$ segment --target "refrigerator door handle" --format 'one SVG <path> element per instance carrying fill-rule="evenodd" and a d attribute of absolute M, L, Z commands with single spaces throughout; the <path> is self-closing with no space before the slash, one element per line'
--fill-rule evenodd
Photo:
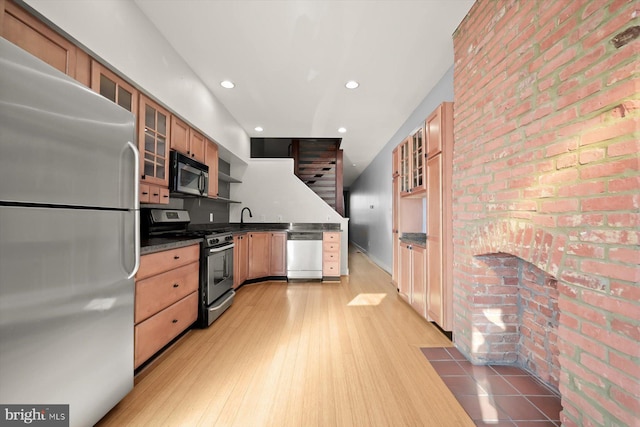
<path fill-rule="evenodd" d="M 134 266 L 131 273 L 127 275 L 129 280 L 134 277 L 138 270 L 140 265 L 140 228 L 139 205 L 139 180 L 138 180 L 140 165 L 140 161 L 138 149 L 131 141 L 127 141 L 128 147 L 132 150 L 134 157 L 134 203 L 133 207 L 134 219 Z"/>

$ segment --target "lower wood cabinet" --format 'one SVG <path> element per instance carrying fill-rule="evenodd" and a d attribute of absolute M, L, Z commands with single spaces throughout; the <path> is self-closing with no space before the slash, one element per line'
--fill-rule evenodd
<path fill-rule="evenodd" d="M 427 316 L 426 278 L 425 274 L 426 260 L 426 251 L 425 247 L 419 245 L 404 242 L 400 243 L 398 289 L 400 296 L 404 299 L 423 317 Z"/>
<path fill-rule="evenodd" d="M 247 279 L 256 279 L 274 276 L 286 276 L 286 246 L 287 234 L 283 230 L 282 232 L 251 232 L 247 233 L 248 239 L 248 272 Z"/>
<path fill-rule="evenodd" d="M 270 276 L 286 276 L 287 273 L 286 268 L 286 254 L 287 232 L 271 232 L 270 241 Z"/>
<path fill-rule="evenodd" d="M 248 239 L 248 279 L 254 279 L 269 276 L 270 268 L 270 232 L 251 232 L 247 233 Z"/>
<path fill-rule="evenodd" d="M 198 312 L 199 254 L 199 244 L 155 253 L 142 256 L 135 284 L 134 326 L 134 367 L 137 368 L 197 320 Z"/>
<path fill-rule="evenodd" d="M 340 242 L 341 236 L 341 232 L 323 232 L 323 266 L 322 268 L 323 280 L 339 280 L 340 276 L 340 250 L 341 246 Z"/>
<path fill-rule="evenodd" d="M 135 344 L 135 361 L 134 366 L 137 368 L 197 320 L 198 300 L 198 293 L 194 292 L 161 311 L 147 320 L 135 326 L 134 336 Z"/>
<path fill-rule="evenodd" d="M 248 244 L 247 233 L 234 234 L 234 276 L 233 285 L 234 289 L 237 288 L 247 280 L 248 274 Z"/>

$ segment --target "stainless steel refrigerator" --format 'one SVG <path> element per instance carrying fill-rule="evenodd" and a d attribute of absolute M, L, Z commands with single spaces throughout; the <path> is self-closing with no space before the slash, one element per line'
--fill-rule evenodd
<path fill-rule="evenodd" d="M 28 411 L 34 405 L 69 404 L 70 426 L 92 426 L 133 388 L 133 330 L 134 275 L 139 265 L 138 153 L 135 144 L 135 120 L 133 115 L 0 37 L 0 404 L 20 404 Z"/>

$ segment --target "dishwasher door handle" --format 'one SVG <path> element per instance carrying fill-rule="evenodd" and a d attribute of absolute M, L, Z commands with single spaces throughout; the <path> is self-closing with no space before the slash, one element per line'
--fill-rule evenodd
<path fill-rule="evenodd" d="M 300 240 L 303 241 L 312 241 L 323 240 L 323 232 L 295 232 L 289 231 L 287 234 L 287 240 L 294 241 Z"/>

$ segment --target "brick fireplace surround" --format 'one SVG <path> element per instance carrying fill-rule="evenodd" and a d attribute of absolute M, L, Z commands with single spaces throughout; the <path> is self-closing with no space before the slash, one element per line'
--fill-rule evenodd
<path fill-rule="evenodd" d="M 478 0 L 454 34 L 454 90 L 455 94 L 453 203 L 454 207 L 454 345 L 474 363 L 515 363 L 531 371 L 561 393 L 563 426 L 640 426 L 640 159 L 640 60 L 640 2 L 628 0 Z"/>

